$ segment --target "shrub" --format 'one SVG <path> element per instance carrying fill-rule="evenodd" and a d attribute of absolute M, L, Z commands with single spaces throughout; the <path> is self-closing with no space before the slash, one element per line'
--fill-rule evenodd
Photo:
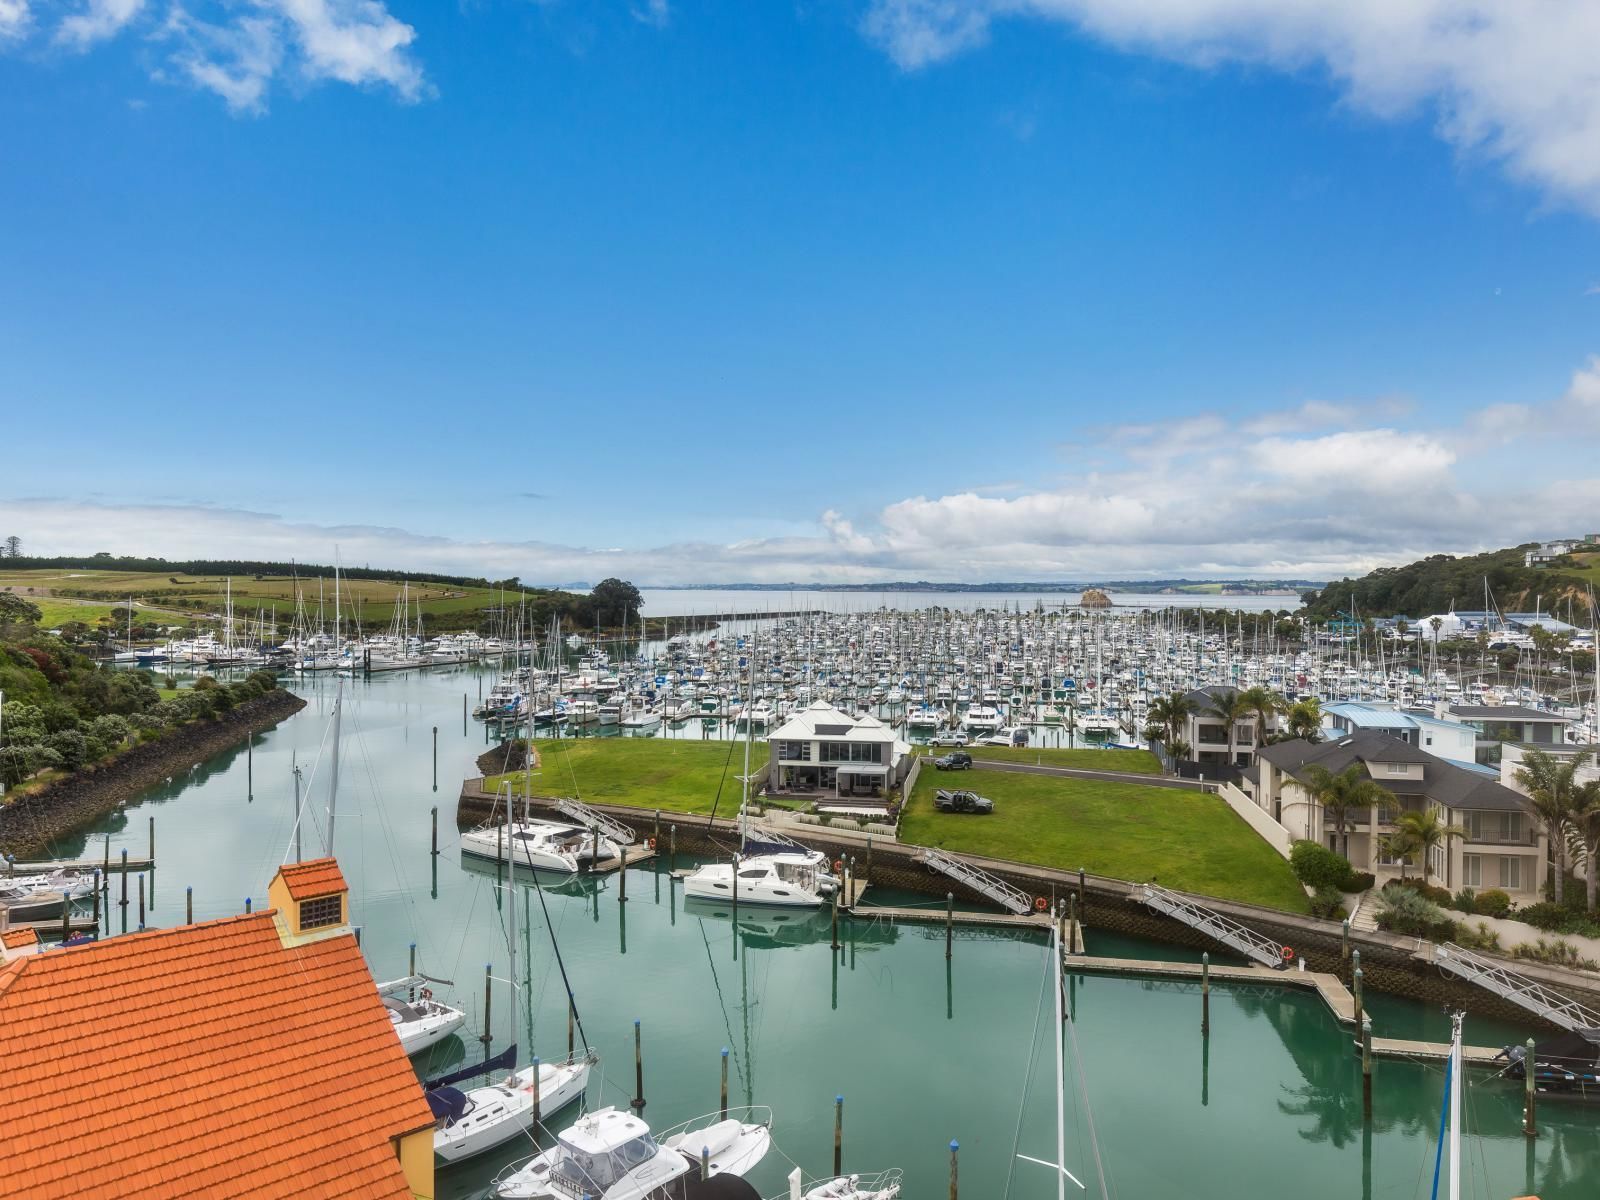
<path fill-rule="evenodd" d="M 1448 889 L 1428 884 L 1419 877 L 1393 881 L 1385 886 L 1385 890 L 1391 886 L 1396 886 L 1414 891 L 1436 905 L 1443 907 L 1452 905 L 1454 898 Z"/>
<path fill-rule="evenodd" d="M 1312 916 L 1323 918 L 1342 919 L 1346 914 L 1342 904 L 1343 898 L 1339 888 L 1332 886 L 1316 888 L 1310 902 Z"/>
<path fill-rule="evenodd" d="M 1497 951 L 1501 950 L 1498 934 L 1489 928 L 1485 922 L 1479 921 L 1475 928 L 1465 923 L 1458 924 L 1456 931 L 1456 941 L 1464 947 L 1476 950 Z"/>
<path fill-rule="evenodd" d="M 1479 915 L 1504 918 L 1511 912 L 1512 903 L 1509 894 L 1502 890 L 1490 888 L 1480 893 L 1475 897 L 1472 911 Z"/>
<path fill-rule="evenodd" d="M 1379 892 L 1379 910 L 1375 921 L 1381 929 L 1423 937 L 1436 941 L 1450 940 L 1456 935 L 1456 925 L 1439 906 L 1413 889 L 1392 881 Z"/>
<path fill-rule="evenodd" d="M 1329 887 L 1337 888 L 1352 873 L 1349 863 L 1344 857 L 1314 841 L 1298 840 L 1293 844 L 1289 861 L 1294 874 L 1305 885 L 1314 889 Z"/>
<path fill-rule="evenodd" d="M 1583 958 L 1577 947 L 1563 939 L 1558 939 L 1548 942 L 1542 937 L 1534 943 L 1521 943 L 1512 950 L 1513 957 L 1551 964 L 1588 970 L 1600 970 L 1600 963 Z"/>
<path fill-rule="evenodd" d="M 1347 892 L 1365 892 L 1376 886 L 1376 878 L 1371 872 L 1352 872 L 1348 882 L 1351 886 L 1346 886 L 1341 889 Z"/>
<path fill-rule="evenodd" d="M 1583 913 L 1552 902 L 1541 902 L 1518 909 L 1516 918 L 1545 932 L 1595 937 L 1600 935 L 1600 921 L 1590 919 Z"/>
<path fill-rule="evenodd" d="M 70 770 L 77 770 L 89 755 L 89 741 L 82 732 L 76 729 L 67 729 L 51 733 L 44 744 L 59 755 L 61 765 Z"/>
<path fill-rule="evenodd" d="M 1471 887 L 1467 887 L 1456 893 L 1450 903 L 1450 907 L 1462 912 L 1473 913 L 1475 909 L 1476 893 Z"/>

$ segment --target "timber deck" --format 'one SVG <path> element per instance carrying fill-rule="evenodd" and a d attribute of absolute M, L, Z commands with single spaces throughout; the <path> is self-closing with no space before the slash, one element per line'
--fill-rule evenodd
<path fill-rule="evenodd" d="M 11 875 L 47 874 L 59 871 L 69 871 L 87 874 L 97 870 L 105 874 L 116 874 L 126 870 L 130 872 L 151 870 L 155 867 L 155 859 L 147 857 L 128 857 L 126 864 L 118 857 L 108 861 L 98 858 L 92 859 L 52 861 L 29 863 L 7 863 L 0 875 L 0 881 Z"/>

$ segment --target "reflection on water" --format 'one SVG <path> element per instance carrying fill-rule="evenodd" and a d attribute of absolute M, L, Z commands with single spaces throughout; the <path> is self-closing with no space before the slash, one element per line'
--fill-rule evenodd
<path fill-rule="evenodd" d="M 779 1149 L 752 1177 L 763 1196 L 781 1195 L 790 1157 L 813 1175 L 831 1162 L 833 1096 L 844 1094 L 846 1169 L 905 1168 L 907 1198 L 946 1195 L 949 1139 L 960 1139 L 963 1196 L 999 1200 L 1011 1175 L 1011 1200 L 1044 1200 L 1056 1192 L 1046 1172 L 1014 1168 L 1013 1147 L 1054 1147 L 1050 1035 L 1042 942 L 963 928 L 947 961 L 942 926 L 841 920 L 835 952 L 829 913 L 777 911 L 686 901 L 659 860 L 628 871 L 625 903 L 618 876 L 518 877 L 514 893 L 492 864 L 459 857 L 452 782 L 470 775 L 484 735 L 475 724 L 461 734 L 460 703 L 478 681 L 462 672 L 347 681 L 337 848 L 368 958 L 380 979 L 405 974 L 414 941 L 420 970 L 455 984 L 440 991 L 468 1013 L 467 1027 L 417 1067 L 431 1074 L 481 1060 L 487 1024 L 491 1047 L 554 1060 L 588 1040 L 601 1055 L 590 1104 L 626 1104 L 633 1094 L 633 1021 L 641 1021 L 646 1119 L 665 1127 L 717 1108 L 724 1046 L 734 1101 L 773 1107 Z M 1067 988 L 1098 1145 L 1117 1196 L 1224 1200 L 1294 1194 L 1297 1200 L 1425 1196 L 1444 1081 L 1438 1064 L 1376 1063 L 1372 1125 L 1361 1118 L 1359 1067 L 1348 1038 L 1316 997 L 1295 989 L 1212 987 L 1210 1037 L 1200 1037 L 1198 983 L 1070 975 Z M 150 923 L 180 920 L 183 888 L 193 885 L 197 919 L 235 914 L 264 887 L 291 844 L 292 761 L 312 774 L 334 690 L 333 681 L 312 680 L 307 711 L 258 739 L 250 758 L 237 751 L 150 792 L 161 806 L 132 809 L 103 823 L 116 848 L 143 853 L 146 814 L 156 812 L 161 903 Z M 1593 1112 L 1542 1104 L 1538 1140 L 1522 1138 L 1517 1087 L 1475 1072 L 1468 1095 L 1470 1195 L 1590 1200 L 1600 1149 Z M 1441 1013 L 1375 993 L 1368 1000 L 1380 1036 L 1442 1038 Z M 524 1146 L 441 1172 L 441 1199 L 478 1195 Z M 1068 1165 L 1094 1189 L 1087 1111 L 1069 1089 Z M 1094 954 L 1189 959 L 1191 952 L 1088 931 Z M 1468 1040 L 1497 1046 L 1527 1031 L 1469 1017 Z M 432 789 L 431 728 L 439 726 L 439 792 Z M 318 814 L 326 809 L 323 773 L 308 784 Z M 433 806 L 439 806 L 439 857 L 430 856 Z M 321 848 L 320 822 L 306 830 L 307 854 Z"/>

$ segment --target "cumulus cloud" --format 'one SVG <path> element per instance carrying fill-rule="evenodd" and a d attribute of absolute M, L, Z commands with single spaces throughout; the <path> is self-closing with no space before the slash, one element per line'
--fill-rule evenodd
<path fill-rule="evenodd" d="M 1332 79 L 1350 105 L 1385 118 L 1425 109 L 1433 114 L 1439 135 L 1456 148 L 1500 161 L 1513 177 L 1538 187 L 1554 198 L 1600 215 L 1600 75 L 1594 48 L 1600 45 L 1600 7 L 1591 0 L 1546 0 L 1532 5 L 1497 0 L 1315 0 L 869 0 L 862 30 L 905 69 L 914 70 L 983 44 L 994 21 L 1020 17 L 1064 22 L 1123 49 L 1152 53 L 1205 68 L 1228 62 L 1262 64 L 1285 71 L 1316 70 Z"/>
<path fill-rule="evenodd" d="M 80 8 L 64 17 L 56 29 L 55 41 L 81 51 L 87 50 L 97 43 L 115 36 L 139 14 L 144 6 L 144 0 L 87 0 Z"/>
<path fill-rule="evenodd" d="M 283 50 L 278 31 L 270 20 L 260 17 L 243 17 L 225 26 L 193 19 L 176 7 L 169 16 L 166 31 L 175 46 L 170 60 L 173 67 L 188 83 L 219 96 L 235 114 L 258 114 L 264 111 L 269 83 L 282 62 Z"/>
<path fill-rule="evenodd" d="M 31 14 L 29 0 L 0 0 L 0 41 L 19 39 L 25 35 L 31 22 Z"/>

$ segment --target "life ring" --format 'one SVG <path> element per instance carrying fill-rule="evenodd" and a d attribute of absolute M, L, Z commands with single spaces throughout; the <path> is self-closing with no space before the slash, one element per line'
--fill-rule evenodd
<path fill-rule="evenodd" d="M 834 873 L 838 874 L 842 873 L 843 867 L 843 863 L 842 859 L 835 859 L 832 865 Z"/>
<path fill-rule="evenodd" d="M 648 847 L 652 850 L 656 849 L 657 842 L 655 837 L 651 837 L 647 839 Z"/>
<path fill-rule="evenodd" d="M 1041 913 L 1045 912 L 1048 906 L 1048 902 L 1044 896 L 1039 896 L 1035 898 L 1034 905 L 1035 910 Z"/>
<path fill-rule="evenodd" d="M 1281 952 L 1281 958 L 1284 963 L 1288 963 L 1293 961 L 1295 957 L 1295 952 L 1290 946 L 1283 946 Z"/>

